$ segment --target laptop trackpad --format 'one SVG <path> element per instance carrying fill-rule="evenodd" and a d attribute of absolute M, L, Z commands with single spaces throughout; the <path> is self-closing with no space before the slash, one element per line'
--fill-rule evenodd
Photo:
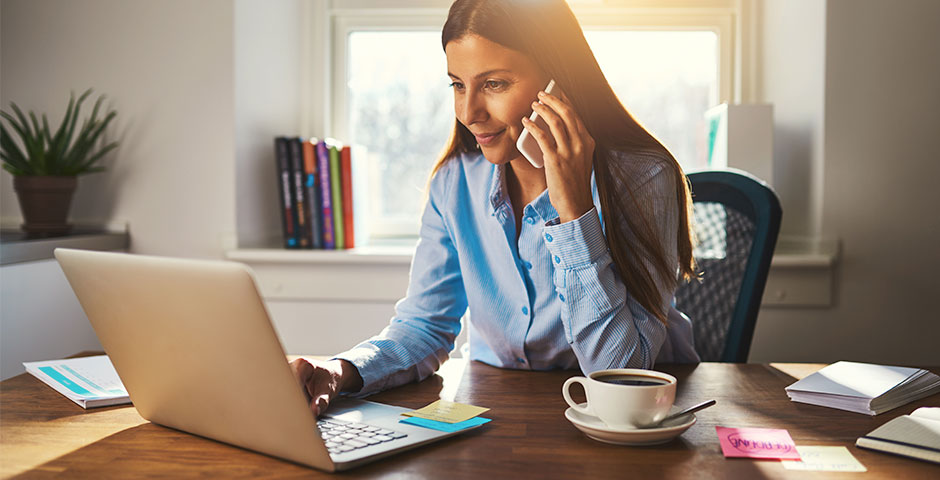
<path fill-rule="evenodd" d="M 362 400 L 342 397 L 333 399 L 325 415 L 328 417 L 333 417 L 352 422 L 367 422 L 380 418 L 400 415 L 401 413 L 411 411 L 411 409 Z"/>

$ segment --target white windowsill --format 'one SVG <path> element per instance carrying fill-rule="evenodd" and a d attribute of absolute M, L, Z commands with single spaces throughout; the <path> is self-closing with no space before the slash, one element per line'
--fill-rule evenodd
<path fill-rule="evenodd" d="M 839 256 L 840 246 L 838 241 L 833 239 L 812 239 L 800 237 L 779 237 L 770 268 L 826 268 L 834 266 Z"/>
<path fill-rule="evenodd" d="M 293 250 L 278 248 L 243 248 L 227 251 L 225 256 L 229 259 L 251 264 L 257 262 L 269 263 L 336 264 L 382 265 L 395 264 L 410 265 L 414 250 L 414 246 L 370 246 L 344 250 Z"/>

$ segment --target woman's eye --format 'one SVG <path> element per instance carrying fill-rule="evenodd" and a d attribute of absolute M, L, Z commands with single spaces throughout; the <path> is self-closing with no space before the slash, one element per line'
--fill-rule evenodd
<path fill-rule="evenodd" d="M 487 80 L 484 84 L 485 88 L 492 90 L 500 90 L 506 86 L 506 82 L 497 80 Z"/>
<path fill-rule="evenodd" d="M 458 82 L 452 82 L 449 86 L 457 90 L 463 90 L 464 86 L 462 83 Z"/>

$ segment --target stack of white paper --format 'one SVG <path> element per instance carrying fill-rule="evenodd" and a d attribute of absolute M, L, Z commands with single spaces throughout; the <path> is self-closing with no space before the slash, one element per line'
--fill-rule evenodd
<path fill-rule="evenodd" d="M 58 392 L 84 408 L 130 403 L 128 394 L 109 359 L 106 355 L 37 362 L 22 363 L 28 372 L 50 386 Z"/>
<path fill-rule="evenodd" d="M 926 370 L 912 368 L 841 361 L 830 365 L 786 387 L 787 395 L 794 401 L 846 410 L 871 415 L 876 415 L 924 397 L 940 392 L 940 377 Z"/>

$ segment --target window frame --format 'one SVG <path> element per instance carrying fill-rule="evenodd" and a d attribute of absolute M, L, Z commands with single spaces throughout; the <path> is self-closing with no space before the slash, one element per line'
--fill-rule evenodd
<path fill-rule="evenodd" d="M 307 88 L 322 92 L 322 101 L 316 103 L 317 93 L 301 92 L 308 107 L 302 119 L 303 131 L 342 139 L 349 138 L 347 109 L 348 45 L 349 34 L 355 31 L 438 31 L 445 22 L 450 0 L 408 0 L 396 2 L 395 8 L 377 0 L 351 0 L 326 2 L 321 0 L 311 9 L 307 43 L 313 45 L 314 55 L 307 55 Z M 749 13 L 748 0 L 580 0 L 568 0 L 576 17 L 584 30 L 637 31 L 710 31 L 716 34 L 719 63 L 717 70 L 718 86 L 716 105 L 741 100 L 742 88 L 754 81 L 740 59 L 754 54 L 747 49 L 742 56 L 742 32 L 751 33 L 746 22 L 742 22 L 741 13 Z M 397 238 L 417 238 L 420 220 L 405 222 L 368 218 L 366 243 Z M 356 185 L 363 185 L 369 179 L 358 179 Z"/>

